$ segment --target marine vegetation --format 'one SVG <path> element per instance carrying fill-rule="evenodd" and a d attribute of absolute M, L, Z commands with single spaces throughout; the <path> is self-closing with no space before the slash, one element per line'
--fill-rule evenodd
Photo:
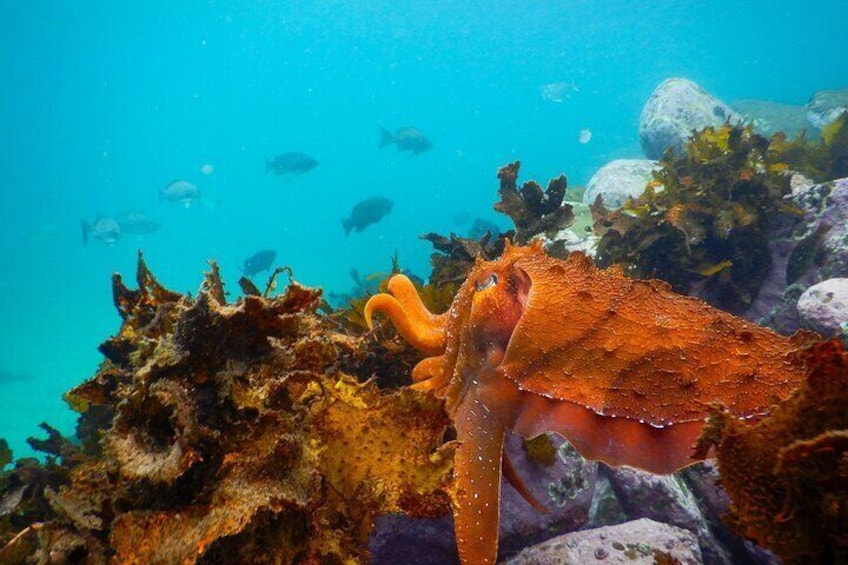
<path fill-rule="evenodd" d="M 224 303 L 224 289 L 214 265 L 196 299 L 170 291 L 158 283 L 139 257 L 136 291 L 126 287 L 118 274 L 113 279 L 114 302 L 123 321 L 119 332 L 99 348 L 106 358 L 95 377 L 67 393 L 67 402 L 80 413 L 78 432 L 82 444 L 76 447 L 55 432 L 39 447 L 52 453 L 45 467 L 23 460 L 0 478 L 0 562 L 146 563 L 367 563 L 367 537 L 378 514 L 401 511 L 413 516 L 439 516 L 448 510 L 447 486 L 453 459 L 454 443 L 443 440 L 448 423 L 440 400 L 409 390 L 380 390 L 373 381 L 361 382 L 346 371 L 368 355 L 371 340 L 341 332 L 335 323 L 317 313 L 322 292 L 291 282 L 282 294 L 269 297 L 248 295 L 231 304 Z"/>
<path fill-rule="evenodd" d="M 790 141 L 787 136 L 781 133 L 775 134 L 771 139 L 768 150 L 770 159 L 774 162 L 786 162 L 794 169 L 809 177 L 817 183 L 840 178 L 848 177 L 848 112 L 843 112 L 839 117 L 822 128 L 819 141 L 810 141 L 803 135 Z"/>
<path fill-rule="evenodd" d="M 400 274 L 391 278 L 386 292 L 370 298 L 363 313 L 370 326 L 375 313 L 387 314 L 401 336 L 427 356 L 412 369 L 413 388 L 443 399 L 459 440 L 450 489 L 459 554 L 464 564 L 493 564 L 496 558 L 502 470 L 520 492 L 527 492 L 502 449 L 507 429 L 530 439 L 552 430 L 565 437 L 583 456 L 613 465 L 630 465 L 656 473 L 670 473 L 693 462 L 690 456 L 712 401 L 722 402 L 735 417 L 755 418 L 774 401 L 788 396 L 803 379 L 804 364 L 790 353 L 811 338 L 803 334 L 788 338 L 709 306 L 702 301 L 676 294 L 661 280 L 637 281 L 624 277 L 619 269 L 600 270 L 578 251 L 563 261 L 545 255 L 538 241 L 529 247 L 507 245 L 501 257 L 493 262 L 478 258 L 447 312 L 435 314 L 426 308 L 410 280 Z"/>
<path fill-rule="evenodd" d="M 495 204 L 494 209 L 511 217 L 515 227 L 514 233 L 508 232 L 505 237 L 525 246 L 534 236 L 543 235 L 552 238 L 557 232 L 570 226 L 575 219 L 571 205 L 563 202 L 567 189 L 567 180 L 564 174 L 550 181 L 547 189 L 542 191 L 541 186 L 533 180 L 524 183 L 519 190 L 516 183 L 521 162 L 516 161 L 501 168 L 498 173 L 500 184 L 499 191 L 500 201 Z"/>
<path fill-rule="evenodd" d="M 597 258 L 600 266 L 621 265 L 628 275 L 637 278 L 658 278 L 669 282 L 675 291 L 687 294 L 695 293 L 715 306 L 736 313 L 742 313 L 755 298 L 770 269 L 770 260 L 768 252 L 769 228 L 782 219 L 790 221 L 799 213 L 782 199 L 790 190 L 786 164 L 767 160 L 768 140 L 754 133 L 752 127 L 726 125 L 718 128 L 709 127 L 694 135 L 685 146 L 685 155 L 678 157 L 667 151 L 644 193 L 637 199 L 629 199 L 621 210 L 609 213 L 598 201 L 593 207 L 599 240 Z"/>
<path fill-rule="evenodd" d="M 710 419 L 700 443 L 701 455 L 714 446 L 723 486 L 732 500 L 730 523 L 737 533 L 773 551 L 787 564 L 826 563 L 848 563 L 848 409 L 848 354 L 837 339 L 813 346 L 799 355 L 809 368 L 806 379 L 791 397 L 774 408 L 768 416 L 756 423 L 740 419 L 717 407 Z"/>

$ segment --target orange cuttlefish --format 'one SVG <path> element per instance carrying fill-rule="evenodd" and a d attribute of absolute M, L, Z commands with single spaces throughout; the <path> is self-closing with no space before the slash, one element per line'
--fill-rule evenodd
<path fill-rule="evenodd" d="M 804 367 L 793 353 L 802 338 L 788 338 L 709 306 L 701 300 L 677 294 L 663 281 L 627 279 L 618 268 L 600 270 L 583 254 L 573 253 L 564 261 L 547 256 L 538 243 L 528 247 L 508 246 L 496 261 L 477 260 L 446 313 L 435 315 L 425 307 L 411 281 L 401 274 L 391 277 L 387 293 L 374 295 L 364 307 L 369 328 L 376 312 L 387 314 L 402 337 L 428 356 L 412 369 L 413 388 L 443 397 L 458 439 L 451 495 L 459 554 L 463 565 L 496 563 L 501 472 L 533 503 L 502 451 L 507 430 L 529 439 L 549 431 L 564 436 L 582 456 L 614 465 L 628 465 L 656 473 L 669 473 L 693 463 L 693 447 L 713 403 L 718 403 L 740 418 L 760 417 L 775 402 L 788 396 L 803 379 Z"/>

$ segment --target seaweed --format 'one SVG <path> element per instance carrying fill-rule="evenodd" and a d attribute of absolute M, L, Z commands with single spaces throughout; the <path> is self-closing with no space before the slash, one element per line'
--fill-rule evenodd
<path fill-rule="evenodd" d="M 500 200 L 493 206 L 496 210 L 509 216 L 515 225 L 514 242 L 524 246 L 533 238 L 542 234 L 552 239 L 558 231 L 568 228 L 573 223 L 575 218 L 571 205 L 563 202 L 567 189 L 567 180 L 564 174 L 550 181 L 547 189 L 543 192 L 540 185 L 534 181 L 527 181 L 519 189 L 516 185 L 521 162 L 516 161 L 501 168 L 498 172 Z"/>
<path fill-rule="evenodd" d="M 803 134 L 792 140 L 788 139 L 786 135 L 778 133 L 773 136 L 769 145 L 769 159 L 774 162 L 786 162 L 788 166 L 812 179 L 817 182 L 823 182 L 848 176 L 848 112 L 843 112 L 840 116 L 822 129 L 820 139 L 816 141 L 811 141 Z"/>
<path fill-rule="evenodd" d="M 678 293 L 697 294 L 714 305 L 735 313 L 742 313 L 754 300 L 770 269 L 770 259 L 767 247 L 771 228 L 780 223 L 795 223 L 801 216 L 801 210 L 783 200 L 790 190 L 786 164 L 769 158 L 769 140 L 754 133 L 751 126 L 725 124 L 719 128 L 709 127 L 695 134 L 687 143 L 682 158 L 667 151 L 644 192 L 638 199 L 629 199 L 619 211 L 609 212 L 597 200 L 592 208 L 597 233 L 601 236 L 598 246 L 597 261 L 602 266 L 620 265 L 628 275 L 638 278 L 658 278 L 669 282 Z"/>
<path fill-rule="evenodd" d="M 738 419 L 716 406 L 697 446 L 702 456 L 714 447 L 718 461 L 722 484 L 732 500 L 731 513 L 727 521 L 737 533 L 773 551 L 786 563 L 843 563 L 848 561 L 848 410 L 848 354 L 837 339 L 814 345 L 798 354 L 808 367 L 806 380 L 792 396 L 773 408 L 767 416 L 756 423 Z"/>
<path fill-rule="evenodd" d="M 367 563 L 367 538 L 377 516 L 391 511 L 430 517 L 449 513 L 447 490 L 455 445 L 444 440 L 449 423 L 441 401 L 411 390 L 385 390 L 344 371 L 373 355 L 375 343 L 366 336 L 343 331 L 335 320 L 318 314 L 322 292 L 291 281 L 280 295 L 270 296 L 271 282 L 263 296 L 250 293 L 229 305 L 214 262 L 196 298 L 171 292 L 158 283 L 139 255 L 137 290 L 128 289 L 117 274 L 113 279 L 113 296 L 122 321 L 120 331 L 100 348 L 106 357 L 94 377 L 65 394 L 70 405 L 80 412 L 79 447 L 46 426 L 48 438 L 32 444 L 49 453 L 46 464 L 23 460 L 0 478 L 0 561 L 7 563 L 39 562 L 132 563 Z"/>

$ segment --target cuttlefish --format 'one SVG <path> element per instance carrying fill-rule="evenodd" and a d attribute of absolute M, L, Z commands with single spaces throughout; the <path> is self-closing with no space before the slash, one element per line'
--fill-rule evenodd
<path fill-rule="evenodd" d="M 713 403 L 719 403 L 739 418 L 754 418 L 765 413 L 770 405 L 788 396 L 802 381 L 804 368 L 793 352 L 801 338 L 789 338 L 716 309 L 700 300 L 677 294 L 663 281 L 627 279 L 618 268 L 600 270 L 585 255 L 575 252 L 564 261 L 547 256 L 539 245 L 521 247 L 508 245 L 497 261 L 477 260 L 446 313 L 432 314 L 424 305 L 411 281 L 401 274 L 390 278 L 388 292 L 374 295 L 366 304 L 365 317 L 370 327 L 375 313 L 387 314 L 402 337 L 428 356 L 412 369 L 413 388 L 443 397 L 458 439 L 451 495 L 459 554 L 463 565 L 496 563 L 501 471 L 529 497 L 502 451 L 507 430 L 529 439 L 551 431 L 566 438 L 582 456 L 612 465 L 628 465 L 659 474 L 671 473 L 692 463 L 693 447 Z"/>

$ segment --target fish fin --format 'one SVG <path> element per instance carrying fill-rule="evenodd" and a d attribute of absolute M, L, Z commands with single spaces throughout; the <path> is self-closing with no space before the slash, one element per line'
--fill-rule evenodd
<path fill-rule="evenodd" d="M 87 247 L 90 232 L 91 228 L 90 224 L 86 220 L 81 220 L 81 224 L 83 239 L 83 243 L 84 247 Z"/>
<path fill-rule="evenodd" d="M 457 545 L 462 563 L 485 565 L 495 565 L 498 543 L 502 460 L 505 431 L 503 424 L 480 400 L 476 389 L 469 389 L 458 407 L 455 416 L 457 438 L 460 443 L 455 456 L 454 483 L 451 489 Z"/>
<path fill-rule="evenodd" d="M 349 234 L 353 226 L 352 225 L 352 220 L 350 219 L 342 219 L 341 222 L 345 232 L 345 234 L 346 238 Z"/>
<path fill-rule="evenodd" d="M 395 143 L 395 136 L 389 131 L 385 127 L 380 126 L 380 139 L 379 148 L 383 148 L 388 145 Z"/>
<path fill-rule="evenodd" d="M 517 492 L 535 509 L 539 512 L 545 514 L 550 513 L 550 510 L 539 501 L 535 497 L 518 474 L 507 453 L 504 451 L 502 462 L 504 476 Z"/>

